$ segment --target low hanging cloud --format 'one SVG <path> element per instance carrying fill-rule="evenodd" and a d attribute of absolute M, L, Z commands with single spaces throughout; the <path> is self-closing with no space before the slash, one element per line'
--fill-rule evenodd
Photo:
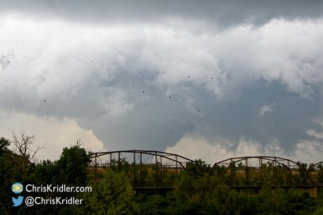
<path fill-rule="evenodd" d="M 193 159 L 201 159 L 212 166 L 215 163 L 229 158 L 247 156 L 273 156 L 280 157 L 292 160 L 296 162 L 309 163 L 307 164 L 314 163 L 313 164 L 323 161 L 321 160 L 323 148 L 321 144 L 305 142 L 299 143 L 296 146 L 295 151 L 286 153 L 279 145 L 273 144 L 265 147 L 265 150 L 262 150 L 262 147 L 258 144 L 254 142 L 246 141 L 243 138 L 240 140 L 236 150 L 228 150 L 220 144 L 209 144 L 209 142 L 202 138 L 195 138 L 190 135 L 185 135 L 175 146 L 166 148 L 166 152 L 171 153 L 179 154 L 188 158 Z"/>
<path fill-rule="evenodd" d="M 140 22 L 143 17 L 134 22 L 89 25 L 75 14 L 68 15 L 66 11 L 71 7 L 68 2 L 66 8 L 62 8 L 56 13 L 63 14 L 63 18 L 48 17 L 44 20 L 22 19 L 17 16 L 1 16 L 1 26 L 5 33 L 0 74 L 0 108 L 7 112 L 17 112 L 31 114 L 40 117 L 67 118 L 75 120 L 82 129 L 89 130 L 104 144 L 107 150 L 130 149 L 144 149 L 163 150 L 180 142 L 185 134 L 192 134 L 196 138 L 202 138 L 209 144 L 219 144 L 227 151 L 237 151 L 241 138 L 260 145 L 259 151 L 265 151 L 266 147 L 276 144 L 284 151 L 295 151 L 298 143 L 303 141 L 316 142 L 320 136 L 310 134 L 322 133 L 322 125 L 314 119 L 322 115 L 323 49 L 323 24 L 321 19 L 289 21 L 304 17 L 312 11 L 310 18 L 318 18 L 317 7 L 309 5 L 299 16 L 290 11 L 280 12 L 285 19 L 274 19 L 253 13 L 255 20 L 242 13 L 232 20 L 222 24 L 228 27 L 218 31 L 207 31 L 214 26 L 207 22 L 196 32 L 197 23 L 209 20 L 202 15 L 191 16 L 194 21 L 184 21 L 165 14 L 159 24 L 151 22 Z M 42 6 L 46 12 L 48 6 L 45 2 L 37 6 L 32 5 L 24 11 L 28 14 Z M 14 31 L 12 26 L 19 26 L 19 34 Z M 177 15 L 181 18 L 189 15 L 183 12 Z M 239 16 L 244 16 L 243 22 L 237 21 Z M 90 9 L 83 8 L 79 8 L 89 14 Z M 230 9 L 232 4 L 223 4 Z M 220 21 L 221 17 L 210 17 Z M 8 12 L 13 9 L 7 4 Z M 72 22 L 73 18 L 79 22 Z M 300 7 L 300 2 L 295 7 Z"/>

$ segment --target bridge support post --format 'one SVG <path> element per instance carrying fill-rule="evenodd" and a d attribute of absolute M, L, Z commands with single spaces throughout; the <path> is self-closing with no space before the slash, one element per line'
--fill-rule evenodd
<path fill-rule="evenodd" d="M 248 168 L 248 158 L 246 158 L 245 163 L 245 167 L 246 181 L 246 186 L 249 187 L 249 183 Z"/>
<path fill-rule="evenodd" d="M 142 187 L 142 152 L 140 152 L 140 181 L 139 184 L 140 182 L 140 187 Z"/>
<path fill-rule="evenodd" d="M 155 152 L 155 169 L 156 167 L 155 175 L 156 179 L 155 177 L 155 184 L 156 182 L 155 186 L 157 191 L 158 185 L 158 163 L 157 156 L 157 152 Z"/>
<path fill-rule="evenodd" d="M 121 171 L 121 167 L 120 156 L 120 152 L 118 152 L 118 168 L 119 174 Z"/>
<path fill-rule="evenodd" d="M 111 170 L 112 167 L 112 153 L 110 153 L 110 165 L 109 166 Z"/>
<path fill-rule="evenodd" d="M 162 160 L 162 156 L 160 156 L 160 160 L 161 166 L 160 174 L 161 182 L 160 180 L 161 186 L 163 186 L 163 177 L 162 179 L 163 175 L 163 171 Z"/>
<path fill-rule="evenodd" d="M 134 151 L 134 158 L 133 156 L 134 161 L 133 162 L 134 175 L 133 178 L 134 176 L 133 181 L 133 187 L 136 188 L 136 154 Z"/>
<path fill-rule="evenodd" d="M 230 160 L 230 168 L 231 182 L 231 186 L 234 186 L 234 179 L 233 166 L 234 164 L 232 158 Z"/>
<path fill-rule="evenodd" d="M 277 165 L 276 161 L 276 157 L 274 157 L 273 173 L 273 181 L 274 185 L 278 186 L 277 181 L 277 172 L 276 163 Z"/>
<path fill-rule="evenodd" d="M 176 154 L 175 158 L 176 156 L 176 172 L 178 175 L 178 159 Z"/>
<path fill-rule="evenodd" d="M 290 172 L 288 172 L 290 169 L 290 162 L 288 159 L 288 163 L 287 161 L 288 165 L 287 169 L 288 167 L 287 171 L 286 184 L 287 185 L 291 185 L 291 178 L 290 174 L 287 174 Z"/>
<path fill-rule="evenodd" d="M 263 180 L 262 168 L 262 158 L 259 158 L 259 172 L 261 184 L 262 186 L 264 179 Z"/>
<path fill-rule="evenodd" d="M 97 153 L 95 153 L 95 183 L 97 180 Z"/>

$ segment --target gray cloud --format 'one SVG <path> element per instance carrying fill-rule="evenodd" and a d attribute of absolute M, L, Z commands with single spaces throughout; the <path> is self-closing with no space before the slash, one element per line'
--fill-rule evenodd
<path fill-rule="evenodd" d="M 153 82 L 153 77 L 128 76 L 122 73 L 114 79 L 111 85 L 120 87 L 126 94 L 125 100 L 132 104 L 131 110 L 119 116 L 112 115 L 102 117 L 96 120 L 80 119 L 79 122 L 82 127 L 92 128 L 96 136 L 107 144 L 107 148 L 116 148 L 121 149 L 138 148 L 164 150 L 168 145 L 173 145 L 181 139 L 185 133 L 192 132 L 201 137 L 205 138 L 211 143 L 222 143 L 231 150 L 235 150 L 241 137 L 248 141 L 259 142 L 263 148 L 274 143 L 279 144 L 285 151 L 294 151 L 297 142 L 305 140 L 313 141 L 317 140 L 314 136 L 310 136 L 305 132 L 312 130 L 322 133 L 322 127 L 311 119 L 322 114 L 323 98 L 317 91 L 313 94 L 311 99 L 304 99 L 297 94 L 286 91 L 285 86 L 277 81 L 271 82 L 264 80 L 257 81 L 247 87 L 233 100 L 222 101 L 214 98 L 203 86 L 198 87 L 185 82 L 186 90 L 172 93 L 170 99 L 163 89 L 147 84 Z M 275 109 L 261 116 L 258 111 L 267 103 L 275 103 Z"/>
<path fill-rule="evenodd" d="M 54 1 L 30 1 L 14 0 L 9 3 L 6 1 L 0 1 L 0 7 L 2 12 L 19 12 L 35 19 L 50 19 L 55 18 L 79 22 L 85 22 L 93 24 L 114 23 L 152 22 L 155 23 L 162 22 L 166 19 L 170 19 L 177 18 L 185 20 L 203 20 L 221 27 L 235 26 L 241 24 L 251 24 L 255 26 L 260 26 L 268 22 L 274 18 L 283 18 L 287 20 L 321 18 L 323 5 L 322 1 L 317 0 L 308 2 L 299 0 L 295 1 L 288 0 L 286 1 L 261 1 L 249 0 L 241 1 L 237 0 L 228 2 L 224 1 L 214 1 L 210 0 L 204 1 L 169 1 L 150 1 L 146 0 L 132 1 L 128 0 L 116 1 L 106 1 L 102 0 L 90 1 L 83 0 L 79 1 L 64 1 L 60 0 Z"/>
<path fill-rule="evenodd" d="M 307 129 L 312 129 L 322 133 L 322 126 L 312 119 L 320 115 L 323 103 L 321 94 L 315 93 L 312 99 L 304 99 L 294 93 L 287 92 L 283 85 L 278 82 L 268 82 L 264 80 L 260 80 L 245 88 L 236 100 L 219 103 L 215 101 L 208 105 L 206 111 L 209 115 L 207 128 L 209 128 L 208 132 L 212 134 L 209 138 L 210 143 L 214 141 L 218 142 L 224 139 L 228 139 L 234 143 L 238 143 L 240 138 L 244 137 L 245 140 L 259 142 L 264 147 L 278 140 L 278 144 L 287 151 L 294 151 L 297 141 L 308 140 L 316 140 L 316 138 L 306 134 Z M 259 115 L 259 110 L 265 103 L 275 103 L 276 105 L 274 110 L 263 115 Z M 237 145 L 233 144 L 234 150 Z M 205 136 L 210 136 L 206 133 L 204 133 Z"/>
<path fill-rule="evenodd" d="M 315 136 L 307 134 L 308 129 L 318 133 L 322 131 L 322 127 L 312 119 L 322 115 L 323 49 L 321 21 L 288 22 L 284 20 L 276 20 L 260 29 L 254 29 L 250 26 L 238 26 L 212 34 L 196 34 L 190 30 L 195 28 L 197 24 L 189 20 L 176 21 L 175 17 L 198 19 L 209 21 L 213 19 L 224 20 L 222 24 L 226 26 L 248 23 L 259 25 L 265 23 L 273 17 L 286 17 L 290 19 L 309 17 L 318 17 L 315 11 L 321 3 L 304 7 L 304 12 L 295 13 L 302 6 L 299 2 L 292 6 L 295 10 L 287 9 L 288 6 L 268 5 L 262 9 L 262 19 L 252 19 L 244 12 L 226 20 L 224 11 L 234 7 L 230 4 L 218 3 L 220 14 L 215 15 L 208 10 L 213 5 L 201 5 L 201 9 L 192 6 L 191 11 L 186 13 L 176 2 L 172 6 L 165 6 L 172 12 L 141 16 L 139 12 L 140 4 L 133 7 L 129 4 L 129 13 L 120 18 L 117 14 L 122 10 L 120 5 L 112 3 L 115 10 L 112 14 L 104 15 L 102 11 L 95 15 L 90 14 L 91 6 L 85 8 L 86 2 L 74 5 L 79 14 L 88 15 L 93 21 L 101 15 L 103 22 L 115 16 L 119 24 L 132 16 L 132 9 L 138 12 L 135 22 L 126 22 L 122 25 L 107 25 L 103 26 L 78 24 L 62 21 L 67 18 L 71 20 L 83 20 L 75 13 L 67 14 L 71 7 L 67 2 L 64 8 L 56 1 L 53 7 L 49 7 L 47 1 L 36 5 L 31 5 L 27 12 L 46 11 L 54 7 L 58 10 L 50 16 L 61 17 L 61 21 L 27 21 L 13 18 L 7 25 L 5 20 L 4 29 L 10 30 L 13 23 L 20 27 L 18 39 L 24 40 L 29 50 L 15 53 L 15 58 L 10 64 L 0 70 L 0 108 L 9 111 L 23 112 L 41 117 L 74 118 L 83 129 L 92 129 L 94 134 L 103 142 L 108 150 L 125 149 L 155 149 L 162 150 L 177 143 L 185 134 L 190 133 L 206 139 L 211 143 L 219 143 L 233 151 L 241 138 L 258 142 L 264 147 L 275 142 L 287 151 L 293 151 L 297 142 L 304 140 L 317 141 Z M 258 112 L 267 104 L 276 104 L 270 111 L 262 115 Z M 159 24 L 154 26 L 140 21 L 151 15 L 151 20 Z M 160 16 L 174 18 L 174 24 L 171 19 L 166 22 L 158 20 Z M 10 42 L 10 38 L 17 34 L 15 30 L 5 38 Z M 267 17 L 266 12 L 274 9 L 278 11 Z M 189 29 L 175 27 L 184 23 Z M 11 49 L 6 47 L 7 51 L 0 56 L 7 56 Z M 238 7 L 239 11 L 246 7 L 250 8 L 248 4 Z M 156 7 L 151 3 L 147 3 L 148 7 Z M 205 15 L 194 11 L 205 11 Z"/>

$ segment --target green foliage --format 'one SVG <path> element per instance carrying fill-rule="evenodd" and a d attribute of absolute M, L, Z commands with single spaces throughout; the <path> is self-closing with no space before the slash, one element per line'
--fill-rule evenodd
<path fill-rule="evenodd" d="M 261 214 L 309 214 L 312 209 L 315 203 L 310 197 L 308 193 L 302 193 L 298 190 L 293 188 L 286 191 L 282 189 L 273 189 L 267 184 L 265 184 L 262 189 L 258 197 L 259 203 L 259 208 L 258 213 Z"/>
<path fill-rule="evenodd" d="M 299 166 L 298 170 L 299 174 L 298 178 L 297 176 L 299 182 L 304 182 L 302 183 L 307 184 L 306 178 L 306 174 L 307 164 L 305 163 L 297 162 L 297 163 Z"/>
<path fill-rule="evenodd" d="M 0 156 L 2 156 L 6 153 L 10 152 L 11 151 L 7 148 L 10 146 L 10 141 L 2 137 L 0 139 Z"/>
<path fill-rule="evenodd" d="M 321 206 L 320 206 L 314 211 L 313 215 L 323 215 L 323 207 Z"/>
<path fill-rule="evenodd" d="M 143 215 L 162 215 L 173 214 L 172 211 L 169 210 L 169 206 L 171 202 L 171 199 L 161 195 L 149 195 L 139 194 L 136 198 L 136 203 L 137 201 L 140 210 L 140 214 Z"/>
<path fill-rule="evenodd" d="M 175 214 L 235 214 L 240 209 L 239 193 L 232 190 L 225 186 L 218 183 L 218 178 L 214 176 L 210 176 L 206 173 L 202 178 L 196 179 L 195 177 L 191 177 L 188 173 L 183 172 L 180 177 L 175 183 L 175 190 L 168 197 L 172 199 L 171 210 Z"/>
<path fill-rule="evenodd" d="M 129 214 L 135 214 L 139 213 L 139 209 L 137 205 L 134 200 L 135 193 L 132 188 L 126 176 L 122 173 L 117 173 L 111 170 L 108 170 L 104 178 L 97 184 L 92 185 L 93 189 L 93 193 L 84 193 L 83 198 L 85 201 L 85 205 L 81 207 L 76 208 L 78 214 L 104 215 L 106 214 L 110 215 Z"/>
<path fill-rule="evenodd" d="M 4 137 L 0 138 L 0 186 L 0 214 L 6 214 L 10 208 L 11 204 L 11 202 L 10 198 L 8 198 L 11 194 L 11 190 L 10 188 L 11 184 L 15 177 L 15 176 L 12 171 L 11 173 L 12 168 L 10 160 L 11 151 L 8 148 L 10 144 L 9 140 L 2 138 Z"/>
<path fill-rule="evenodd" d="M 225 172 L 225 168 L 226 170 L 225 166 L 221 165 L 223 166 L 215 165 L 214 168 L 213 174 L 215 174 L 220 177 L 222 177 Z"/>
<path fill-rule="evenodd" d="M 36 186 L 51 184 L 54 186 L 59 185 L 59 186 L 64 184 L 68 186 L 86 186 L 88 173 L 87 171 L 90 160 L 89 156 L 84 149 L 79 146 L 73 146 L 69 148 L 64 148 L 59 160 L 53 162 L 49 160 L 45 160 L 40 163 L 36 165 L 34 172 L 25 180 L 24 184 L 33 184 Z M 20 214 L 55 214 L 64 215 L 73 214 L 73 207 L 66 205 L 41 205 L 35 206 L 30 208 L 23 205 L 19 207 Z M 27 195 L 32 196 L 40 196 L 44 198 L 54 198 L 59 197 L 63 198 L 68 197 L 76 197 L 76 193 L 40 193 L 31 193 Z"/>
<path fill-rule="evenodd" d="M 199 177 L 204 177 L 202 176 L 206 173 L 210 173 L 211 169 L 211 166 L 200 159 L 199 159 L 192 162 L 190 162 L 186 163 L 186 171 L 190 176 Z"/>
<path fill-rule="evenodd" d="M 261 177 L 251 167 L 246 167 L 241 163 L 232 164 L 227 172 L 225 166 L 216 166 L 212 168 L 202 160 L 197 160 L 186 165 L 186 170 L 179 171 L 162 167 L 161 163 L 142 165 L 140 171 L 140 164 L 132 164 L 121 158 L 120 163 L 113 159 L 110 170 L 101 169 L 98 182 L 89 176 L 90 155 L 79 145 L 64 149 L 58 161 L 45 160 L 35 166 L 30 165 L 22 166 L 20 161 L 28 161 L 28 154 L 16 155 L 8 148 L 10 144 L 9 140 L 0 138 L 0 214 L 54 214 L 62 215 L 77 214 L 81 215 L 122 214 L 150 214 L 155 215 L 180 214 L 245 215 L 256 214 L 260 215 L 289 214 L 303 215 L 312 214 L 323 214 L 323 200 L 321 195 L 316 199 L 310 198 L 309 193 L 303 192 L 297 189 L 290 189 L 286 190 L 272 186 L 277 184 L 284 184 L 291 179 L 285 167 L 280 165 L 274 166 L 270 163 L 262 165 L 262 172 Z M 16 180 L 25 184 L 45 185 L 45 184 L 77 186 L 90 186 L 94 189 L 92 193 L 27 193 L 32 196 L 55 197 L 74 197 L 85 200 L 85 204 L 72 206 L 64 205 L 40 205 L 28 208 L 24 205 L 17 208 L 12 207 L 11 198 L 12 194 L 10 187 Z M 142 183 L 150 186 L 161 185 L 173 186 L 175 189 L 166 195 L 150 194 L 140 194 L 136 196 L 132 188 L 132 183 L 137 186 Z M 252 193 L 248 190 L 242 191 L 236 191 L 220 183 L 222 176 L 227 185 L 246 183 L 255 183 L 263 185 L 259 193 Z M 306 165 L 299 163 L 300 167 L 298 173 L 295 177 L 298 182 L 306 179 Z M 248 182 L 244 176 L 245 171 L 248 176 Z M 136 180 L 130 178 L 136 173 Z M 319 171 L 318 182 L 322 178 Z M 318 189 L 321 194 L 322 190 Z"/>
<path fill-rule="evenodd" d="M 79 146 L 74 146 L 70 148 L 64 148 L 62 154 L 60 158 L 56 163 L 57 167 L 59 171 L 58 173 L 60 177 L 61 181 L 61 184 L 71 184 L 79 186 L 85 186 L 87 182 L 87 178 L 88 174 L 87 169 L 90 162 L 91 161 L 89 156 L 86 152 L 84 148 L 82 148 Z"/>

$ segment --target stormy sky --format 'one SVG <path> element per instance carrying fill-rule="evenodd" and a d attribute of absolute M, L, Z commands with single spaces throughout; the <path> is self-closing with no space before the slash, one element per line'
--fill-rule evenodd
<path fill-rule="evenodd" d="M 322 162 L 323 141 L 323 1 L 317 1 L 158 1 L 84 1 L 12 1 L 0 1 L 0 135 L 11 140 L 13 131 L 17 134 L 23 131 L 30 135 L 36 134 L 35 146 L 47 143 L 47 148 L 39 152 L 39 159 L 57 159 L 63 147 L 74 144 L 79 137 L 88 149 L 94 151 L 140 149 L 166 151 L 179 154 L 194 159 L 200 158 L 211 163 L 225 158 L 247 155 L 273 155 L 308 162 Z"/>

